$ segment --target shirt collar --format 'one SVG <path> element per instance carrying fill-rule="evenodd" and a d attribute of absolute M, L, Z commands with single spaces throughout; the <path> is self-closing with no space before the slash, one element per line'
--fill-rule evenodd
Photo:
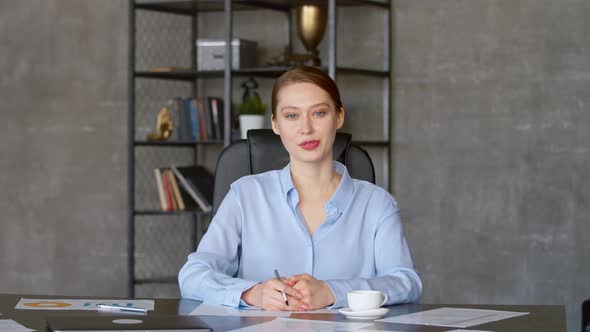
<path fill-rule="evenodd" d="M 290 163 L 289 163 L 281 170 L 279 175 L 283 194 L 285 200 L 287 199 L 290 191 L 294 190 L 294 186 L 290 173 Z"/>
<path fill-rule="evenodd" d="M 338 187 L 329 202 L 335 205 L 340 211 L 344 211 L 349 206 L 350 206 L 353 199 L 354 188 L 352 179 L 349 174 L 346 166 L 336 161 L 333 161 L 333 166 L 336 171 L 342 176 Z"/>
<path fill-rule="evenodd" d="M 349 174 L 346 166 L 336 161 L 333 161 L 333 169 L 342 176 L 338 187 L 328 203 L 336 206 L 339 210 L 344 211 L 350 204 L 353 198 L 354 187 L 352 179 Z M 290 171 L 290 163 L 281 170 L 279 175 L 284 199 L 288 201 L 289 195 L 291 192 L 295 190 Z"/>

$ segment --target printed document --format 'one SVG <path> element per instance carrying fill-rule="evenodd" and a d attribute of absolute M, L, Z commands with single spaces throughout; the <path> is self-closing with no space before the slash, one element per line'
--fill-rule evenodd
<path fill-rule="evenodd" d="M 289 317 L 293 313 L 297 313 L 299 312 L 281 311 L 269 311 L 253 307 L 242 307 L 237 309 L 232 307 L 202 303 L 188 315 L 199 315 L 222 316 L 247 316 L 270 317 Z M 312 310 L 299 313 L 311 314 L 334 313 L 336 312 L 328 309 Z"/>
<path fill-rule="evenodd" d="M 139 308 L 143 308 L 149 310 L 154 310 L 154 300 L 141 300 L 119 299 L 105 299 L 101 300 L 93 299 L 41 299 L 21 298 L 15 307 L 15 309 L 29 310 L 98 310 L 97 305 L 99 303 L 126 307 Z"/>
<path fill-rule="evenodd" d="M 33 329 L 29 329 L 15 321 L 10 319 L 0 319 L 0 332 L 23 332 L 36 331 Z"/>
<path fill-rule="evenodd" d="M 271 321 L 234 330 L 231 332 L 270 332 L 283 331 L 306 332 L 312 331 L 317 332 L 338 332 L 361 331 L 365 332 L 368 330 L 359 330 L 362 328 L 372 326 L 372 323 L 353 323 L 345 321 L 331 321 L 311 320 L 284 318 L 278 318 Z"/>
<path fill-rule="evenodd" d="M 431 310 L 393 317 L 377 320 L 379 322 L 410 324 L 429 325 L 452 327 L 465 328 L 472 326 L 519 316 L 529 314 L 525 312 L 518 312 L 476 309 L 456 308 L 440 308 Z"/>

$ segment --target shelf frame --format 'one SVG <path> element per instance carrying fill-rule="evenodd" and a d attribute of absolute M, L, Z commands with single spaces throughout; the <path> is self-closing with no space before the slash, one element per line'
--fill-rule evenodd
<path fill-rule="evenodd" d="M 127 242 L 127 266 L 128 272 L 127 285 L 127 297 L 131 298 L 135 298 L 135 218 L 134 214 L 135 200 L 135 148 L 134 144 L 135 130 L 135 79 L 134 75 L 135 63 L 135 37 L 136 31 L 135 0 L 129 0 L 128 7 L 129 18 L 128 19 L 129 42 L 128 59 L 128 132 L 128 170 L 127 174 L 128 196 L 128 218 L 127 233 L 128 237 Z"/>
<path fill-rule="evenodd" d="M 129 0 L 129 44 L 128 87 L 129 91 L 128 116 L 128 207 L 128 257 L 127 261 L 128 273 L 128 298 L 134 298 L 136 285 L 152 283 L 176 283 L 176 277 L 150 278 L 137 278 L 135 274 L 135 221 L 137 216 L 164 216 L 191 215 L 194 221 L 190 237 L 195 249 L 203 233 L 201 219 L 211 214 L 200 211 L 167 211 L 135 209 L 135 150 L 141 147 L 166 147 L 191 148 L 194 152 L 193 158 L 196 165 L 199 161 L 198 152 L 200 147 L 211 145 L 220 145 L 227 146 L 231 143 L 231 120 L 224 121 L 224 140 L 206 141 L 144 141 L 135 139 L 135 109 L 136 105 L 135 86 L 137 79 L 147 79 L 185 81 L 193 84 L 194 97 L 197 95 L 199 78 L 224 78 L 224 100 L 232 101 L 232 78 L 252 76 L 266 78 L 276 78 L 289 69 L 288 67 L 268 67 L 231 69 L 231 41 L 233 37 L 233 11 L 264 9 L 281 11 L 287 14 L 288 30 L 288 47 L 292 48 L 292 10 L 305 0 L 169 0 L 149 1 Z M 392 170 L 391 147 L 392 136 L 391 119 L 392 112 L 391 91 L 393 84 L 391 51 L 393 42 L 391 32 L 392 26 L 392 1 L 358 0 L 321 0 L 328 8 L 328 65 L 319 67 L 334 79 L 339 75 L 361 75 L 384 78 L 384 132 L 386 139 L 382 141 L 352 141 L 357 145 L 383 147 L 387 149 L 387 160 L 385 160 L 386 180 L 387 188 L 391 188 L 390 174 Z M 199 12 L 216 11 L 223 11 L 225 19 L 224 34 L 226 53 L 224 70 L 211 71 L 197 71 L 196 44 L 192 42 L 191 57 L 191 69 L 185 71 L 161 72 L 135 69 L 136 43 L 136 10 L 152 11 L 193 17 L 191 23 L 191 39 L 195 41 L 198 35 L 197 22 Z M 337 10 L 338 6 L 373 6 L 385 9 L 385 39 L 384 70 L 378 70 L 337 66 L 336 40 L 337 28 Z M 225 102 L 223 111 L 226 119 L 231 118 L 231 103 Z"/>

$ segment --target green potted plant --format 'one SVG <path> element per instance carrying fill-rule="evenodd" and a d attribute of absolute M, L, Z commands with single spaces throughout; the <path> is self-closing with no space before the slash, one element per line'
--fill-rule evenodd
<path fill-rule="evenodd" d="M 264 116 L 266 113 L 266 106 L 262 101 L 260 97 L 255 90 L 258 86 L 254 79 L 251 78 L 242 85 L 245 89 L 243 100 L 238 109 L 240 126 L 241 138 L 246 139 L 247 137 L 247 131 L 251 129 L 258 129 L 263 128 L 264 122 Z"/>

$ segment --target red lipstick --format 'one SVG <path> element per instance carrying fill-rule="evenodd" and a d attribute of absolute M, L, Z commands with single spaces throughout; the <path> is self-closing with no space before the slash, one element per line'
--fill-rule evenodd
<path fill-rule="evenodd" d="M 310 141 L 306 141 L 298 145 L 301 147 L 306 150 L 312 150 L 319 146 L 320 141 L 316 140 L 308 140 Z"/>

